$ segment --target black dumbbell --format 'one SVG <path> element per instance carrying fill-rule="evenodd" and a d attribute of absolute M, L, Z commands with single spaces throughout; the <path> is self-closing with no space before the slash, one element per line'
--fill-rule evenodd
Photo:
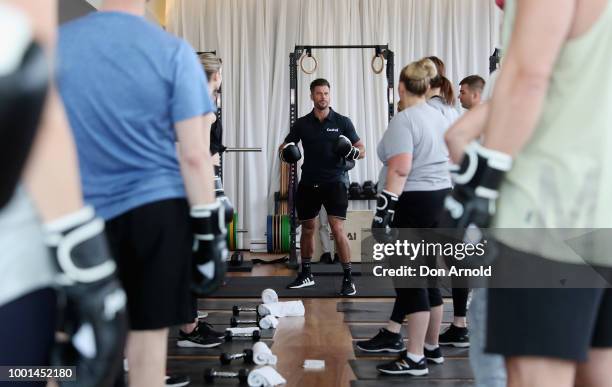
<path fill-rule="evenodd" d="M 245 333 L 234 333 L 233 335 L 231 331 L 226 331 L 225 334 L 225 341 L 227 342 L 231 341 L 235 338 L 244 339 L 250 339 L 254 342 L 256 342 L 260 340 L 261 336 L 259 330 L 255 330 L 257 331 L 253 331 L 251 334 Z"/>
<path fill-rule="evenodd" d="M 220 354 L 220 361 L 222 365 L 229 365 L 234 360 L 243 359 L 244 363 L 249 364 L 254 364 L 253 359 L 253 351 L 250 349 L 244 349 L 242 353 L 231 354 L 225 353 Z"/>
<path fill-rule="evenodd" d="M 233 267 L 238 267 L 242 265 L 244 261 L 244 258 L 242 253 L 240 252 L 234 252 L 231 256 L 230 258 L 229 265 Z"/>
<path fill-rule="evenodd" d="M 232 308 L 233 315 L 235 316 L 239 316 L 241 312 L 253 312 L 259 315 L 258 308 L 259 307 L 247 307 L 234 305 Z"/>
<path fill-rule="evenodd" d="M 230 322 L 230 326 L 233 327 L 237 327 L 240 325 L 253 324 L 258 325 L 261 319 L 258 313 L 255 320 L 239 320 L 235 318 L 237 317 L 231 317 Z"/>
<path fill-rule="evenodd" d="M 371 181 L 364 181 L 362 189 L 363 197 L 369 199 L 373 199 L 375 198 L 377 194 L 375 186 L 373 182 Z"/>
<path fill-rule="evenodd" d="M 241 369 L 237 372 L 217 371 L 213 369 L 207 368 L 204 372 L 204 379 L 207 384 L 213 384 L 216 378 L 227 378 L 225 379 L 233 378 L 237 378 L 241 384 L 246 383 L 249 375 L 249 370 L 245 369 Z"/>

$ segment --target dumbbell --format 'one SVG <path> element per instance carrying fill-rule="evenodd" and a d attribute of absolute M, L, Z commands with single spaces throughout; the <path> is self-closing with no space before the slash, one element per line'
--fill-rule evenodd
<path fill-rule="evenodd" d="M 210 368 L 206 368 L 204 372 L 204 379 L 207 384 L 213 384 L 216 378 L 223 378 L 228 379 L 233 378 L 237 378 L 241 384 L 246 383 L 249 375 L 249 370 L 245 369 L 241 369 L 237 372 L 219 371 Z"/>
<path fill-rule="evenodd" d="M 229 365 L 234 360 L 243 359 L 244 363 L 249 364 L 254 364 L 253 359 L 253 351 L 250 349 L 246 349 L 241 353 L 232 354 L 224 353 L 220 354 L 220 361 L 222 365 Z"/>
<path fill-rule="evenodd" d="M 349 198 L 354 200 L 356 199 L 360 199 L 362 194 L 362 189 L 359 183 L 354 182 L 350 184 L 349 189 Z"/>
<path fill-rule="evenodd" d="M 253 312 L 259 315 L 258 308 L 256 307 L 247 307 L 235 305 L 232 308 L 233 315 L 235 316 L 239 316 L 241 312 Z"/>
<path fill-rule="evenodd" d="M 233 335 L 231 331 L 226 331 L 225 334 L 225 341 L 227 342 L 231 341 L 235 338 L 244 339 L 250 339 L 254 342 L 255 342 L 259 341 L 261 337 L 260 332 L 257 330 L 249 334 L 247 333 L 238 333 L 234 334 Z"/>
<path fill-rule="evenodd" d="M 235 318 L 237 317 L 231 317 L 230 322 L 230 326 L 233 327 L 238 327 L 239 325 L 252 324 L 258 325 L 261 319 L 258 313 L 256 316 L 256 320 L 239 320 Z"/>
<path fill-rule="evenodd" d="M 375 186 L 373 182 L 371 181 L 364 181 L 362 189 L 363 197 L 369 199 L 373 199 L 375 198 L 377 194 Z"/>
<path fill-rule="evenodd" d="M 233 267 L 238 267 L 242 265 L 244 261 L 244 258 L 242 253 L 240 252 L 234 252 L 231 256 L 230 258 L 229 265 Z"/>

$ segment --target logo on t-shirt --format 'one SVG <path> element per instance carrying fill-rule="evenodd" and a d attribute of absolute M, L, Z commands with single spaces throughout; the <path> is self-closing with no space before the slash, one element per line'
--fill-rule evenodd
<path fill-rule="evenodd" d="M 327 130 L 326 128 L 327 132 L 339 132 L 339 128 L 327 128 Z"/>

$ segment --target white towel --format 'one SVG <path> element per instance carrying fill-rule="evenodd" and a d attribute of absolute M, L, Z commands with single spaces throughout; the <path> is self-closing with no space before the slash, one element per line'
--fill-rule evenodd
<path fill-rule="evenodd" d="M 287 301 L 285 302 L 281 302 L 266 304 L 262 304 L 258 306 L 258 310 L 259 314 L 263 316 L 272 315 L 276 317 L 289 317 L 304 316 L 305 312 L 305 309 L 302 301 Z"/>
<path fill-rule="evenodd" d="M 279 301 L 279 299 L 277 293 L 272 289 L 266 289 L 264 290 L 263 290 L 261 295 L 262 301 L 264 304 L 271 303 L 275 303 Z"/>
<path fill-rule="evenodd" d="M 226 328 L 226 331 L 229 331 L 233 333 L 231 334 L 251 334 L 255 331 L 259 331 L 260 329 L 257 327 L 239 327 L 241 328 L 235 327 L 237 328 Z"/>
<path fill-rule="evenodd" d="M 277 361 L 277 356 L 273 354 L 269 347 L 263 342 L 259 341 L 253 345 L 252 349 L 253 353 L 253 360 L 256 365 L 276 365 Z"/>
<path fill-rule="evenodd" d="M 251 387 L 269 387 L 281 385 L 286 384 L 286 380 L 273 368 L 270 366 L 265 366 L 260 368 L 252 370 L 249 374 L 248 379 L 248 385 Z"/>
<path fill-rule="evenodd" d="M 279 322 L 277 318 L 271 315 L 268 315 L 261 319 L 259 323 L 259 327 L 263 329 L 274 329 L 278 327 Z"/>

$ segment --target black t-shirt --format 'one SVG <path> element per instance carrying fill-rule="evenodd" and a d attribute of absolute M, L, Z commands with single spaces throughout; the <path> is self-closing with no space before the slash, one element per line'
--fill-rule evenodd
<path fill-rule="evenodd" d="M 304 150 L 301 181 L 310 184 L 324 183 L 341 181 L 347 183 L 348 179 L 346 171 L 346 160 L 333 152 L 333 148 L 339 136 L 344 135 L 354 144 L 360 140 L 350 119 L 337 113 L 330 108 L 330 113 L 322 122 L 314 115 L 314 111 L 298 119 L 285 139 L 285 143 L 290 142 L 301 143 Z"/>

